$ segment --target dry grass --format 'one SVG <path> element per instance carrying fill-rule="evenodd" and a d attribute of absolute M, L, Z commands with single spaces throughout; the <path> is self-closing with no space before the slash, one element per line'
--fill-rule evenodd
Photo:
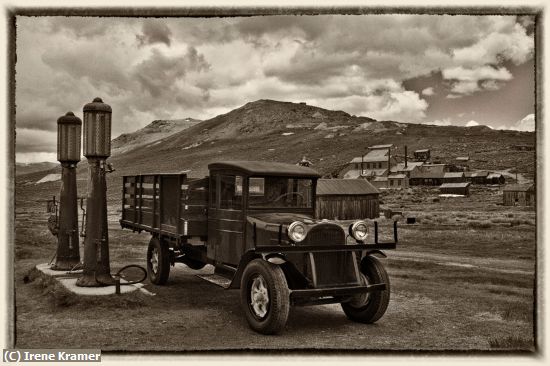
<path fill-rule="evenodd" d="M 492 349 L 506 350 L 519 351 L 534 351 L 535 347 L 532 339 L 528 339 L 515 335 L 504 337 L 494 337 L 489 340 L 489 344 Z"/>

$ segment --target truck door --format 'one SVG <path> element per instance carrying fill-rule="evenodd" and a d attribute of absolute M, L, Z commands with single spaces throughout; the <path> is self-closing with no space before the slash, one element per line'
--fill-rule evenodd
<path fill-rule="evenodd" d="M 211 193 L 208 220 L 208 255 L 212 256 L 212 249 L 214 260 L 232 265 L 237 265 L 242 254 L 244 242 L 243 191 L 243 176 L 224 174 L 211 174 Z"/>

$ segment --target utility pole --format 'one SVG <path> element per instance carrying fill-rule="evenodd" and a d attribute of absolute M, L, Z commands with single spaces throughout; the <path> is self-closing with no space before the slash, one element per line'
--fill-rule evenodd
<path fill-rule="evenodd" d="M 59 201 L 58 242 L 56 258 L 56 263 L 50 268 L 54 270 L 67 271 L 73 269 L 80 261 L 78 226 L 77 197 L 76 172 L 76 166 L 80 159 L 80 153 L 81 129 L 82 121 L 71 112 L 67 112 L 66 115 L 59 117 L 57 121 L 58 128 L 57 143 L 57 160 L 61 163 L 62 169 L 62 182 Z"/>
<path fill-rule="evenodd" d="M 84 244 L 84 261 L 83 276 L 78 279 L 77 286 L 88 287 L 95 287 L 115 283 L 110 273 L 109 251 L 107 217 L 106 188 L 106 159 L 110 156 L 111 140 L 111 122 L 112 110 L 110 106 L 104 103 L 101 98 L 95 98 L 92 103 L 86 104 L 83 109 L 84 119 L 84 138 L 83 149 L 89 165 L 89 174 L 87 200 L 86 230 Z"/>

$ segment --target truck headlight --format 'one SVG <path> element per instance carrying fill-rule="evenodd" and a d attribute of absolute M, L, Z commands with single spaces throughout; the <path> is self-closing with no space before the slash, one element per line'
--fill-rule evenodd
<path fill-rule="evenodd" d="M 302 222 L 296 221 L 292 223 L 291 223 L 288 228 L 288 235 L 291 240 L 295 242 L 300 242 L 304 240 L 306 236 L 307 232 L 307 230 L 305 226 Z"/>
<path fill-rule="evenodd" d="M 362 241 L 366 239 L 368 232 L 367 223 L 363 221 L 356 221 L 350 228 L 350 234 L 357 240 Z"/>

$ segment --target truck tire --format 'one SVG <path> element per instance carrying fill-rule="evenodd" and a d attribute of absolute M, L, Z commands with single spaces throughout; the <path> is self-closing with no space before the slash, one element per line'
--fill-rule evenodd
<path fill-rule="evenodd" d="M 289 297 L 289 291 L 286 279 L 282 270 L 279 266 L 260 259 L 254 259 L 245 268 L 241 281 L 241 304 L 245 313 L 246 318 L 250 327 L 257 332 L 264 334 L 275 334 L 281 332 L 285 326 L 288 318 L 290 306 Z"/>
<path fill-rule="evenodd" d="M 376 258 L 372 256 L 366 256 L 362 261 L 360 267 L 362 277 L 364 284 L 386 283 L 386 289 L 382 291 L 376 291 L 365 294 L 356 295 L 349 301 L 341 304 L 344 312 L 350 320 L 362 323 L 374 323 L 383 316 L 388 306 L 390 297 L 390 284 L 388 275 L 381 262 Z"/>
<path fill-rule="evenodd" d="M 169 248 L 166 242 L 160 240 L 156 237 L 152 237 L 149 243 L 147 251 L 147 271 L 150 282 L 156 285 L 165 285 L 168 279 L 170 270 L 170 253 Z"/>

